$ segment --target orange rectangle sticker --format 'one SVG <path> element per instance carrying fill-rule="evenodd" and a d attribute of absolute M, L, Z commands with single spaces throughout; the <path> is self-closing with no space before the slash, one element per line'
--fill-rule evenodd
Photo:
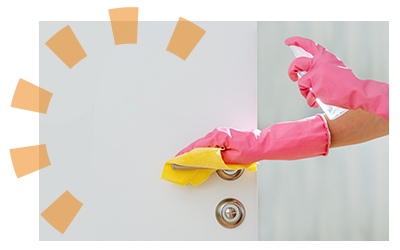
<path fill-rule="evenodd" d="M 17 86 L 12 100 L 11 107 L 42 113 L 46 114 L 48 109 L 49 104 L 53 94 L 50 92 L 22 79 L 20 79 Z"/>
<path fill-rule="evenodd" d="M 60 30 L 47 41 L 46 44 L 70 69 L 87 56 L 85 52 L 77 38 L 68 24 L 67 26 Z"/>
<path fill-rule="evenodd" d="M 109 9 L 109 14 L 113 33 L 114 37 L 115 45 L 126 44 L 137 44 L 138 17 L 138 7 L 128 7 L 124 8 Z"/>
<path fill-rule="evenodd" d="M 52 226 L 61 233 L 64 234 L 67 229 L 83 205 L 80 201 L 75 198 L 69 191 L 66 191 L 44 211 L 41 214 L 44 219 Z"/>
<path fill-rule="evenodd" d="M 168 51 L 174 54 L 184 60 L 186 60 L 196 46 L 199 42 L 206 32 L 205 30 L 193 23 L 181 17 L 180 17 L 174 31 L 167 48 L 167 52 Z"/>
<path fill-rule="evenodd" d="M 10 148 L 10 152 L 13 165 L 17 178 L 24 176 L 31 173 L 48 166 L 51 165 L 47 152 L 46 144 L 39 145 L 19 148 L 11 149 Z"/>

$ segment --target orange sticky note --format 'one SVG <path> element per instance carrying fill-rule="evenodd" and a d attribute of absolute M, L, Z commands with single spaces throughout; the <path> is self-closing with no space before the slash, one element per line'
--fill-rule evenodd
<path fill-rule="evenodd" d="M 206 31 L 201 28 L 195 24 L 181 17 L 180 17 L 174 31 L 167 48 L 167 52 L 168 51 L 174 54 L 184 60 L 186 60 L 189 55 L 199 42 L 206 32 Z"/>
<path fill-rule="evenodd" d="M 50 92 L 22 79 L 20 79 L 17 86 L 12 100 L 11 107 L 42 113 L 46 114 L 48 109 L 49 104 L 53 94 Z"/>
<path fill-rule="evenodd" d="M 137 44 L 138 17 L 138 7 L 127 7 L 124 8 L 109 9 L 109 13 L 115 44 L 115 45 L 124 44 Z"/>
<path fill-rule="evenodd" d="M 67 229 L 81 208 L 83 204 L 78 200 L 68 191 L 66 191 L 44 211 L 41 214 L 44 219 L 57 230 L 61 233 L 64 234 Z"/>
<path fill-rule="evenodd" d="M 65 63 L 70 69 L 80 61 L 87 56 L 85 52 L 77 38 L 69 25 L 59 31 L 48 40 L 45 44 Z"/>
<path fill-rule="evenodd" d="M 39 145 L 20 148 L 10 149 L 10 153 L 13 165 L 17 178 L 24 176 L 31 173 L 48 166 L 51 165 L 47 152 L 46 144 Z"/>

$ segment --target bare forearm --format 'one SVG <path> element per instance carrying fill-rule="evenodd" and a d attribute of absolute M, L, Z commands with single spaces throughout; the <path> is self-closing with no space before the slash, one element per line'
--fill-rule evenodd
<path fill-rule="evenodd" d="M 389 122 L 382 118 L 371 113 L 359 109 L 357 110 L 350 110 L 338 118 L 334 120 L 329 120 L 326 115 L 324 115 L 328 124 L 329 129 L 331 134 L 331 143 L 330 148 L 340 147 L 350 145 L 357 144 L 372 140 L 389 134 Z"/>

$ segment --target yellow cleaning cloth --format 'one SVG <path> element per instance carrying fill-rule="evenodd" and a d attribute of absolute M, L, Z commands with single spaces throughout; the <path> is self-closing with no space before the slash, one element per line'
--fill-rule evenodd
<path fill-rule="evenodd" d="M 165 163 L 161 178 L 182 186 L 190 183 L 191 185 L 196 186 L 207 180 L 210 175 L 218 169 L 231 170 L 246 169 L 252 171 L 257 171 L 256 167 L 257 163 L 247 164 L 225 164 L 221 156 L 221 148 L 196 148 L 189 152 L 178 156 L 170 160 Z M 190 167 L 205 168 L 207 169 L 173 169 L 171 164 Z"/>

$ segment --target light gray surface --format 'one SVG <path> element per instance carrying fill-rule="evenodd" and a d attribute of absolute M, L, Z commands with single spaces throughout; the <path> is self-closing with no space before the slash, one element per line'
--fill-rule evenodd
<path fill-rule="evenodd" d="M 291 162 L 281 161 L 261 161 L 258 173 L 259 230 L 259 240 L 389 240 L 389 177 L 388 136 L 364 144 L 332 149 L 329 156 Z M 277 122 L 297 120 L 323 112 L 308 107 L 305 100 L 301 95 L 296 84 L 289 79 L 287 70 L 294 56 L 290 49 L 284 43 L 285 39 L 292 36 L 303 36 L 309 38 L 322 45 L 342 60 L 361 79 L 372 79 L 388 83 L 389 73 L 388 60 L 389 46 L 388 42 L 389 34 L 388 22 L 258 22 L 258 128 L 263 129 Z"/>
<path fill-rule="evenodd" d="M 257 109 L 256 22 L 194 22 L 207 32 L 185 62 L 166 50 L 169 41 L 175 28 L 176 22 L 139 22 L 138 33 L 138 44 L 114 46 L 110 22 L 40 22 L 40 86 L 54 94 L 47 115 L 40 114 L 40 143 L 47 145 L 51 166 L 40 171 L 40 211 L 44 210 L 67 190 L 84 204 L 65 234 L 61 234 L 39 216 L 40 240 L 257 240 L 257 188 L 255 172 L 246 172 L 239 180 L 232 182 L 223 181 L 215 173 L 204 183 L 196 187 L 188 186 L 182 187 L 160 179 L 164 163 L 193 141 L 220 126 L 248 129 L 256 127 Z M 44 43 L 68 23 L 71 27 L 88 56 L 70 70 Z M 215 207 L 223 198 L 238 198 L 246 208 L 246 219 L 237 229 L 225 229 L 217 223 L 214 213 Z"/>

